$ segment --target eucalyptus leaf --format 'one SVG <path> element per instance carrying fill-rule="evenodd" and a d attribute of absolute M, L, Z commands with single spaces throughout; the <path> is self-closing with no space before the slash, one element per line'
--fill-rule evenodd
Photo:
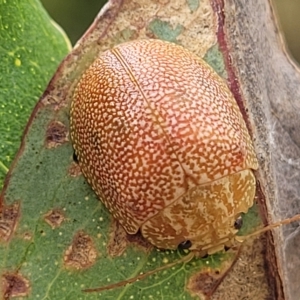
<path fill-rule="evenodd" d="M 58 64 L 70 49 L 70 43 L 62 30 L 49 17 L 39 1 L 35 0 L 31 1 L 11 0 L 7 1 L 3 0 L 0 3 L 0 43 L 1 47 L 0 56 L 0 77 L 1 75 L 0 85 L 0 186 L 2 186 L 4 176 L 8 169 L 20 143 L 22 133 L 32 110 L 35 104 L 44 91 Z"/>
<path fill-rule="evenodd" d="M 12 296 L 19 298 L 26 295 L 28 299 L 192 299 L 215 295 L 216 299 L 240 299 L 250 290 L 253 295 L 268 296 L 268 287 L 260 240 L 251 241 L 246 247 L 238 247 L 202 258 L 196 256 L 192 261 L 176 265 L 166 270 L 154 274 L 142 280 L 98 293 L 84 293 L 84 289 L 103 286 L 125 280 L 183 258 L 185 252 L 154 249 L 139 234 L 130 236 L 115 222 L 91 189 L 83 177 L 73 155 L 73 150 L 69 135 L 69 110 L 74 88 L 82 73 L 98 54 L 111 47 L 127 40 L 138 38 L 161 38 L 182 44 L 201 57 L 206 57 L 221 75 L 227 76 L 215 36 L 215 25 L 210 1 L 202 1 L 199 5 L 178 1 L 178 6 L 165 2 L 153 6 L 146 1 L 142 6 L 140 1 L 121 1 L 115 0 L 109 2 L 99 14 L 95 21 L 73 50 L 62 62 L 33 111 L 27 126 L 19 151 L 6 179 L 0 200 L 0 271 L 2 283 L 0 295 L 8 298 Z M 248 216 L 250 230 L 256 227 L 259 222 L 255 206 Z M 244 291 L 237 285 L 224 283 L 228 277 L 231 281 L 242 280 Z M 22 61 L 20 66 L 25 65 L 22 57 L 16 57 Z M 143 23 L 140 16 L 145 18 Z"/>

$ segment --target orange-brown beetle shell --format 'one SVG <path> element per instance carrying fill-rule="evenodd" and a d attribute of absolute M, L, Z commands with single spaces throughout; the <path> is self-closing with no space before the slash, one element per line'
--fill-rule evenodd
<path fill-rule="evenodd" d="M 82 76 L 74 92 L 71 110 L 71 138 L 83 173 L 105 205 L 113 215 L 123 226 L 128 233 L 133 234 L 140 229 L 144 237 L 158 247 L 175 249 L 181 241 L 191 240 L 194 250 L 216 249 L 225 244 L 236 232 L 233 228 L 234 221 L 241 212 L 246 212 L 253 203 L 255 188 L 255 180 L 251 169 L 257 169 L 257 161 L 247 128 L 235 100 L 224 81 L 202 60 L 187 50 L 177 45 L 157 40 L 139 40 L 119 45 L 101 54 Z"/>

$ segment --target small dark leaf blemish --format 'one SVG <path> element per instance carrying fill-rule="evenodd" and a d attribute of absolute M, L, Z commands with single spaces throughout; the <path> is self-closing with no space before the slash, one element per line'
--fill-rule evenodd
<path fill-rule="evenodd" d="M 2 285 L 3 291 L 2 289 L 3 295 L 3 299 L 7 300 L 12 298 L 19 297 L 23 297 L 28 296 L 30 288 L 30 285 L 28 280 L 20 274 L 18 273 L 6 273 L 2 275 Z"/>
<path fill-rule="evenodd" d="M 89 235 L 82 231 L 78 231 L 75 235 L 70 246 L 66 249 L 63 260 L 65 266 L 73 269 L 85 269 L 91 267 L 96 261 L 97 256 L 97 252 L 93 241 Z"/>
<path fill-rule="evenodd" d="M 51 226 L 52 228 L 53 229 L 59 227 L 61 224 L 65 219 L 65 217 L 62 211 L 61 210 L 56 208 L 57 209 L 54 209 L 45 214 L 44 217 L 45 222 Z"/>
<path fill-rule="evenodd" d="M 2 240 L 7 242 L 13 233 L 16 227 L 20 212 L 19 211 L 20 206 L 19 203 L 14 203 L 13 205 L 0 207 L 0 241 Z"/>
<path fill-rule="evenodd" d="M 52 121 L 48 126 L 46 133 L 45 141 L 47 149 L 48 148 L 54 148 L 68 141 L 68 131 L 66 126 L 62 123 L 58 121 Z"/>

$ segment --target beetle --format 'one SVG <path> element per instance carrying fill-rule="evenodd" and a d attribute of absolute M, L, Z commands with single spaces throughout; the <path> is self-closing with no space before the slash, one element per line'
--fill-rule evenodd
<path fill-rule="evenodd" d="M 175 249 L 179 246 L 200 252 L 211 254 L 231 245 L 238 230 L 235 226 L 236 220 L 252 206 L 256 188 L 256 183 L 253 171 L 259 167 L 252 142 L 242 115 L 232 94 L 223 79 L 204 61 L 189 51 L 178 45 L 163 41 L 150 39 L 133 41 L 118 45 L 100 55 L 83 74 L 76 87 L 72 99 L 70 114 L 70 130 L 74 149 L 83 174 L 103 203 L 129 234 L 134 234 L 140 230 L 144 238 L 159 249 Z"/>
<path fill-rule="evenodd" d="M 70 116 L 70 130 L 74 151 L 74 155 L 80 166 L 83 174 L 103 203 L 129 234 L 134 234 L 140 230 L 144 238 L 158 248 L 192 250 L 180 259 L 148 272 L 126 280 L 103 287 L 83 290 L 87 292 L 102 291 L 122 286 L 183 262 L 188 262 L 194 257 L 214 253 L 229 247 L 236 241 L 241 242 L 278 226 L 300 220 L 300 215 L 271 224 L 246 236 L 235 236 L 242 225 L 241 213 L 246 213 L 253 204 L 256 187 L 256 182 L 253 171 L 258 170 L 258 163 L 250 136 L 241 113 L 234 98 L 223 79 L 204 61 L 179 45 L 158 40 L 135 40 L 117 46 L 100 54 L 79 80 L 72 97 Z"/>

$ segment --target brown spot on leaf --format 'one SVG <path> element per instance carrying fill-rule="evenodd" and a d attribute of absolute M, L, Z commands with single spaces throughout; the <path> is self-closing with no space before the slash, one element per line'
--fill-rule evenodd
<path fill-rule="evenodd" d="M 65 217 L 63 213 L 60 209 L 56 208 L 52 210 L 51 210 L 47 213 L 44 215 L 44 219 L 47 224 L 48 224 L 54 229 L 60 226 L 61 224 L 65 219 Z"/>
<path fill-rule="evenodd" d="M 120 224 L 114 220 L 110 229 L 109 239 L 107 247 L 107 251 L 110 256 L 115 257 L 122 255 L 123 253 L 126 249 L 128 240 L 127 239 L 127 234 L 126 232 Z"/>
<path fill-rule="evenodd" d="M 0 240 L 7 241 L 8 241 L 11 236 L 15 230 L 20 213 L 19 210 L 20 206 L 17 202 L 9 206 L 0 206 Z"/>
<path fill-rule="evenodd" d="M 58 121 L 52 121 L 48 126 L 46 133 L 45 143 L 47 148 L 54 148 L 68 141 L 68 131 L 65 125 L 62 123 Z"/>
<path fill-rule="evenodd" d="M 91 267 L 95 263 L 97 256 L 97 252 L 91 237 L 84 232 L 79 230 L 74 237 L 72 243 L 65 252 L 64 257 L 64 262 L 65 266 L 74 269 L 85 269 Z"/>
<path fill-rule="evenodd" d="M 29 232 L 25 232 L 23 235 L 24 240 L 28 240 L 26 241 L 32 240 L 32 234 Z"/>
<path fill-rule="evenodd" d="M 30 290 L 30 285 L 28 280 L 20 274 L 18 273 L 6 273 L 2 275 L 2 299 L 7 300 L 16 297 L 24 297 L 28 295 Z"/>
<path fill-rule="evenodd" d="M 107 251 L 110 256 L 114 257 L 121 256 L 124 252 L 126 249 L 128 244 L 134 244 L 140 248 L 144 250 L 148 251 L 154 247 L 142 237 L 140 233 L 139 233 L 132 235 L 127 234 L 126 232 L 120 224 L 120 223 L 114 220 L 112 223 L 110 230 L 109 239 L 107 247 Z"/>
<path fill-rule="evenodd" d="M 210 272 L 205 272 L 197 274 L 191 277 L 188 284 L 188 289 L 191 291 L 192 295 L 200 295 L 208 297 L 211 296 L 216 289 L 220 283 L 221 279 L 222 281 L 222 277 L 219 273 L 215 273 L 211 270 Z"/>
<path fill-rule="evenodd" d="M 81 175 L 81 170 L 79 164 L 75 162 L 72 162 L 69 168 L 68 172 L 71 177 L 76 177 L 80 175 Z"/>
<path fill-rule="evenodd" d="M 214 269 L 209 267 L 197 273 L 190 277 L 187 287 L 193 296 L 199 296 L 202 300 L 202 298 L 206 299 L 210 299 L 211 297 L 217 289 L 220 284 L 226 276 L 235 263 L 238 257 L 238 251 L 231 251 L 227 253 L 226 258 L 222 264 L 220 269 Z"/>

